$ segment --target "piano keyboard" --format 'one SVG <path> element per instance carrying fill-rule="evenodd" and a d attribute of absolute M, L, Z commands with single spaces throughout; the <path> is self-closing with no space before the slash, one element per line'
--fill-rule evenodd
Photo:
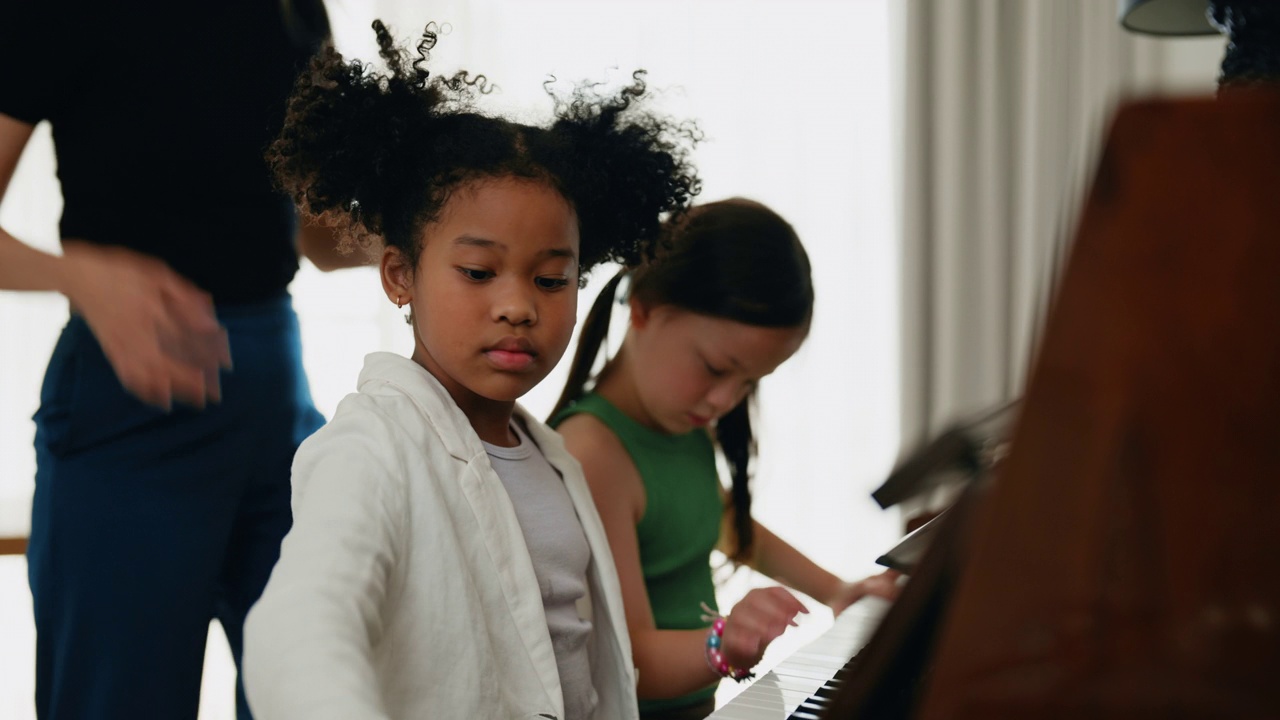
<path fill-rule="evenodd" d="M 826 632 L 781 662 L 708 717 L 707 720 L 811 720 L 819 717 L 823 706 L 839 686 L 841 672 L 855 654 L 866 644 L 889 606 L 886 601 L 873 597 L 864 599 L 846 609 Z"/>

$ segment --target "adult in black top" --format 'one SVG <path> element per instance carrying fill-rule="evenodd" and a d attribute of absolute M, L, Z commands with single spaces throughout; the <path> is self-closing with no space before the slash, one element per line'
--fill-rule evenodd
<path fill-rule="evenodd" d="M 320 0 L 220 0 L 214 3 L 15 0 L 0 10 L 0 193 L 6 188 L 36 122 L 51 122 L 64 201 L 61 256 L 42 254 L 0 229 L 0 289 L 61 291 L 69 298 L 72 314 L 50 361 L 36 418 L 37 476 L 28 556 L 37 627 L 37 712 L 42 718 L 195 717 L 208 620 L 220 618 L 238 661 L 240 622 L 266 580 L 290 521 L 288 469 L 296 445 L 320 424 L 301 367 L 297 325 L 287 291 L 302 251 L 324 270 L 362 262 L 361 256 L 340 256 L 323 228 L 298 228 L 291 202 L 271 187 L 262 152 L 278 130 L 292 82 L 329 30 Z"/>

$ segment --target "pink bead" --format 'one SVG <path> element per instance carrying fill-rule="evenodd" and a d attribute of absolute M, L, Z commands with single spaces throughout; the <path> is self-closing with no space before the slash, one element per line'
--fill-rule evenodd
<path fill-rule="evenodd" d="M 708 652 L 708 656 L 712 664 L 718 666 L 723 662 L 723 655 L 719 650 L 713 649 Z"/>
<path fill-rule="evenodd" d="M 725 626 L 725 618 L 717 618 L 713 623 L 712 628 L 715 633 L 719 635 L 723 633 Z"/>
<path fill-rule="evenodd" d="M 717 666 L 717 670 L 720 674 L 724 676 L 728 676 L 730 672 L 730 667 L 725 661 L 721 660 L 721 661 Z"/>

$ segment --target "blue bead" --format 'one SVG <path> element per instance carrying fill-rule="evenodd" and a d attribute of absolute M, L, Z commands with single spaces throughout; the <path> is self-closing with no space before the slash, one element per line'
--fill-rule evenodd
<path fill-rule="evenodd" d="M 720 647 L 721 643 L 721 637 L 716 635 L 710 635 L 707 640 L 707 646 L 712 648 L 716 648 Z"/>

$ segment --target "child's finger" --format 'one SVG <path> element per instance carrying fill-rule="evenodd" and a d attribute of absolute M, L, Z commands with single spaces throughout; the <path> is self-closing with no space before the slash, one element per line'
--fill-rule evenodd
<path fill-rule="evenodd" d="M 730 626 L 735 626 L 745 633 L 754 633 L 766 644 L 784 633 L 788 627 L 799 626 L 795 619 L 798 614 L 807 613 L 807 609 L 791 592 L 779 587 L 755 589 L 748 593 L 734 609 L 730 616 Z"/>
<path fill-rule="evenodd" d="M 807 614 L 808 610 L 805 606 L 794 594 L 782 587 L 773 587 L 765 589 L 773 605 L 774 610 L 778 615 L 786 614 L 789 620 L 793 620 L 798 614 Z"/>

